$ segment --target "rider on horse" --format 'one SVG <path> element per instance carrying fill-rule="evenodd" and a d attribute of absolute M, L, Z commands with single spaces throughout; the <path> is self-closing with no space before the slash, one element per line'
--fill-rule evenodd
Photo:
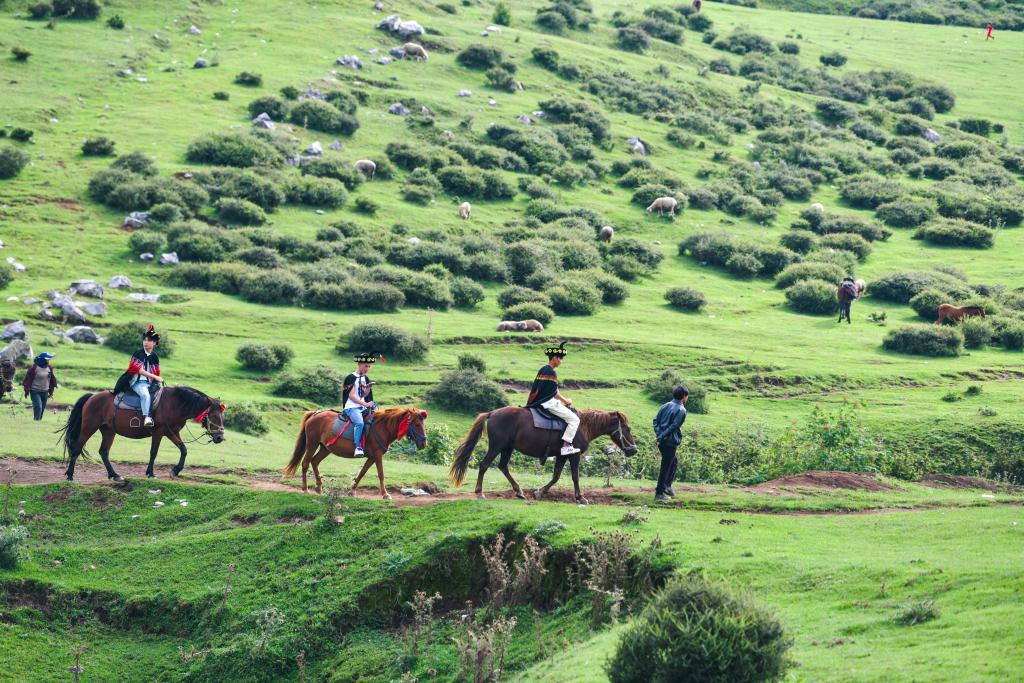
<path fill-rule="evenodd" d="M 120 377 L 115 386 L 115 394 L 130 389 L 136 393 L 140 400 L 140 409 L 144 418 L 143 427 L 154 427 L 154 422 L 150 414 L 151 410 L 153 385 L 160 384 L 164 381 L 160 373 L 159 359 L 154 351 L 160 340 L 160 335 L 156 333 L 151 323 L 142 336 L 142 348 L 134 353 L 131 357 L 127 371 Z"/>
<path fill-rule="evenodd" d="M 376 405 L 373 399 L 372 385 L 367 376 L 372 365 L 379 355 L 362 353 L 355 356 L 354 359 L 357 365 L 356 370 L 345 378 L 343 387 L 344 413 L 353 425 L 354 455 L 359 456 L 365 455 L 362 445 L 365 426 L 363 411 L 367 409 L 373 409 Z"/>
<path fill-rule="evenodd" d="M 563 396 L 559 391 L 556 371 L 567 353 L 563 342 L 558 346 L 545 349 L 550 362 L 539 370 L 528 398 L 527 408 L 540 407 L 566 422 L 566 428 L 563 434 L 563 445 L 560 452 L 561 456 L 569 456 L 581 452 L 572 444 L 581 420 L 570 408 L 572 401 Z"/>

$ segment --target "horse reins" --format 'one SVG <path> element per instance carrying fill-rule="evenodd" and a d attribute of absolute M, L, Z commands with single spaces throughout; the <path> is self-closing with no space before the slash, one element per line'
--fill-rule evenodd
<path fill-rule="evenodd" d="M 637 447 L 635 441 L 631 443 L 625 443 L 626 441 L 624 433 L 622 427 L 622 419 L 618 417 L 616 418 L 617 426 L 616 433 L 618 437 L 620 443 L 623 443 L 626 448 L 631 448 L 636 449 Z"/>

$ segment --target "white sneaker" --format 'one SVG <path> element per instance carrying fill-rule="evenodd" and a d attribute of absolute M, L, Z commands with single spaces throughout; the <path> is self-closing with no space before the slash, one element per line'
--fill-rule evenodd
<path fill-rule="evenodd" d="M 143 423 L 144 427 L 152 427 L 155 425 L 154 420 L 150 417 L 148 416 L 144 418 L 144 422 Z"/>
<path fill-rule="evenodd" d="M 571 445 L 566 445 L 561 448 L 560 454 L 563 456 L 568 456 L 576 454 L 581 450 Z"/>
<path fill-rule="evenodd" d="M 354 452 L 355 457 L 356 456 L 361 456 L 365 455 L 364 450 L 361 448 L 357 447 Z"/>

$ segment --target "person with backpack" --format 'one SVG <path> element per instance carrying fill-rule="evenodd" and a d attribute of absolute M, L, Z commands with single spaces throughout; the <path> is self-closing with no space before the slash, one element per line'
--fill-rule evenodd
<path fill-rule="evenodd" d="M 839 317 L 837 322 L 841 323 L 845 317 L 848 324 L 852 324 L 850 316 L 851 312 L 852 301 L 858 298 L 858 292 L 857 287 L 852 277 L 848 276 L 844 278 L 837 291 L 837 298 L 839 305 Z"/>

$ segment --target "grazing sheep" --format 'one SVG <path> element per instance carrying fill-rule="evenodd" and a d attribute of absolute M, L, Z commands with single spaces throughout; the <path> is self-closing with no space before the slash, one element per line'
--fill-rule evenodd
<path fill-rule="evenodd" d="M 650 206 L 647 206 L 646 213 L 650 214 L 657 209 L 660 217 L 667 210 L 670 214 L 674 216 L 678 204 L 676 199 L 672 197 L 659 197 L 652 202 Z"/>
<path fill-rule="evenodd" d="M 495 330 L 499 332 L 516 331 L 518 330 L 518 322 L 510 321 L 501 321 L 497 326 Z"/>
<path fill-rule="evenodd" d="M 409 42 L 404 44 L 402 47 L 405 58 L 413 57 L 418 60 L 421 59 L 425 61 L 429 59 L 429 56 L 425 48 L 421 45 Z"/>
<path fill-rule="evenodd" d="M 376 164 L 371 160 L 362 159 L 355 162 L 355 170 L 363 173 L 367 176 L 369 180 L 373 179 L 376 169 Z"/>
<path fill-rule="evenodd" d="M 471 204 L 468 202 L 463 202 L 459 207 L 458 213 L 461 219 L 466 220 L 470 219 L 471 211 Z"/>
<path fill-rule="evenodd" d="M 544 331 L 544 325 L 538 321 L 533 319 L 528 319 L 530 320 L 520 321 L 521 329 L 525 331 Z"/>
<path fill-rule="evenodd" d="M 820 203 L 814 203 L 811 205 L 811 209 L 820 213 L 824 211 L 824 206 Z"/>
<path fill-rule="evenodd" d="M 610 226 L 603 226 L 600 231 L 599 236 L 602 241 L 609 242 L 611 241 L 614 235 L 614 229 Z"/>
<path fill-rule="evenodd" d="M 857 291 L 857 299 L 863 296 L 866 290 L 866 282 L 862 279 L 856 279 L 854 283 Z"/>

